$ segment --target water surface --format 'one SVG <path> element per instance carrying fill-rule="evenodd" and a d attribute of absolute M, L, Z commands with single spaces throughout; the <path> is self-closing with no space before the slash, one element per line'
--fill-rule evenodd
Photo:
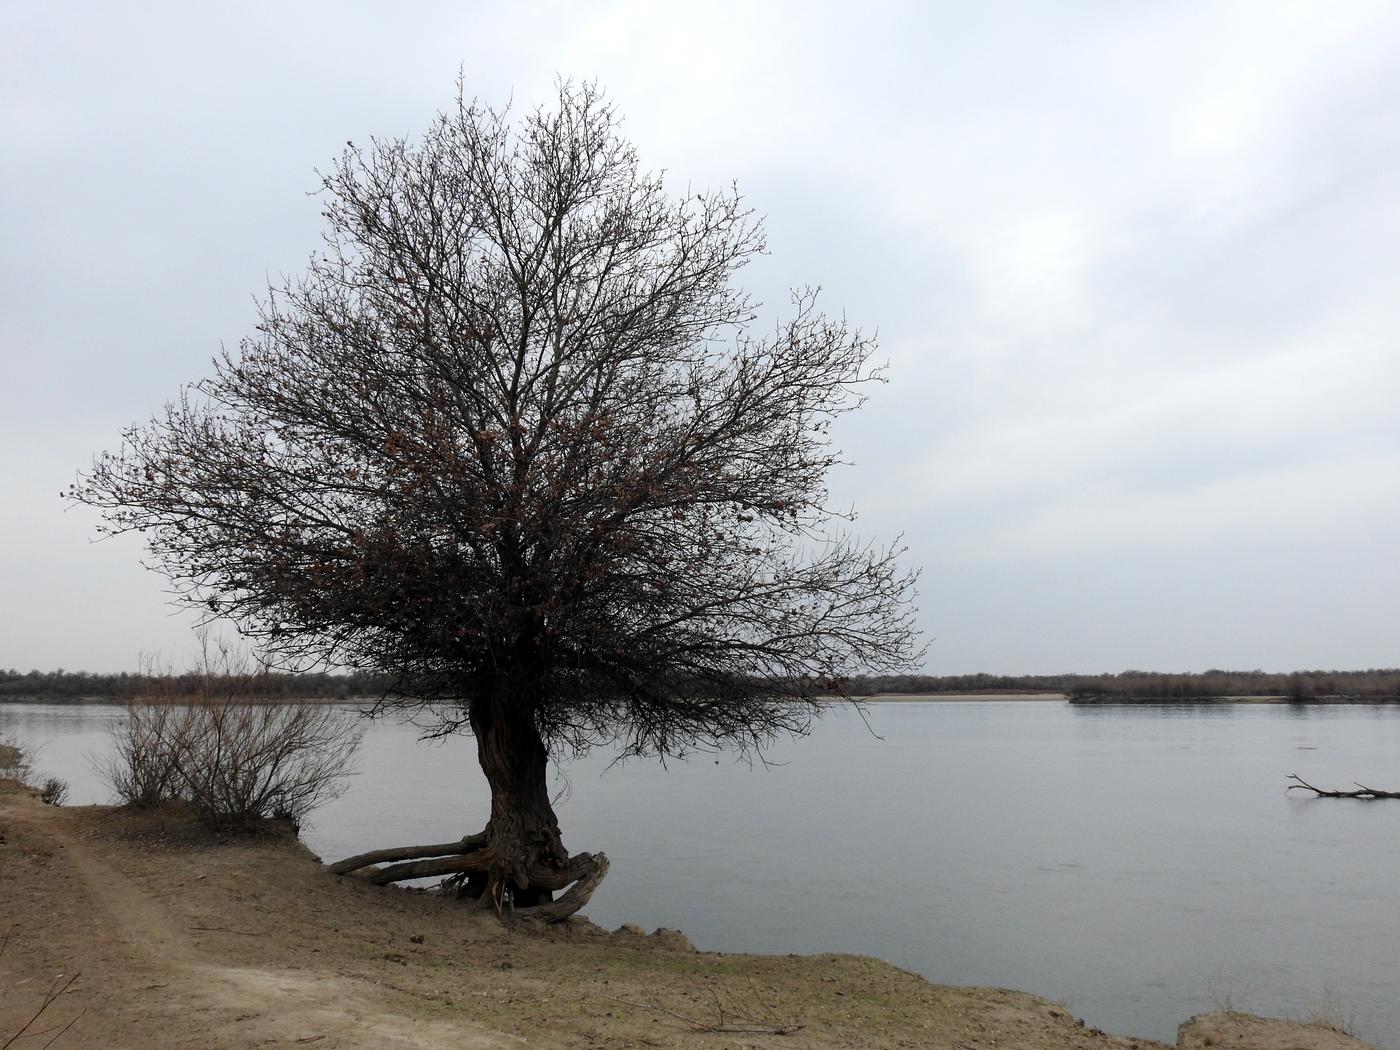
<path fill-rule="evenodd" d="M 605 850 L 613 867 L 586 911 L 598 923 L 679 927 L 704 950 L 777 952 L 849 951 L 879 956 L 942 983 L 1008 986 L 1063 1000 L 1092 1026 L 1174 1042 L 1175 1026 L 1191 1014 L 1226 1005 L 1287 1016 L 1340 1007 L 1364 1036 L 1400 1047 L 1400 801 L 1318 800 L 1283 791 L 1290 771 L 1318 785 L 1400 787 L 1400 708 L 1279 706 L 1093 707 L 1027 701 L 876 704 L 869 708 L 870 729 L 850 712 L 835 712 L 806 740 L 782 743 L 763 766 L 705 754 L 684 762 L 611 764 L 599 754 L 564 766 L 558 810 L 569 849 Z M 484 825 L 488 802 L 470 739 L 421 744 L 412 725 L 378 721 L 368 732 L 350 791 L 312 817 L 303 837 L 328 860 L 378 846 L 446 840 Z M 45 744 L 38 767 L 71 780 L 73 803 L 107 800 L 88 756 L 102 752 L 118 707 L 0 704 L 0 734 Z"/>

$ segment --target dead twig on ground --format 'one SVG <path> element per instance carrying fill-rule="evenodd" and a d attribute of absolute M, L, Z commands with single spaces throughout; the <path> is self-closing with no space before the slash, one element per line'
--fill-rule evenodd
<path fill-rule="evenodd" d="M 76 972 L 71 975 L 58 975 L 38 1006 L 21 1028 L 16 1031 L 0 1044 L 0 1050 L 9 1050 L 20 1038 L 35 1037 L 56 1030 L 55 1036 L 45 1044 L 45 1050 L 65 1034 L 86 1011 L 85 1007 L 60 1028 L 31 1031 L 33 1027 L 58 999 L 69 992 L 81 973 Z M 8 932 L 4 943 L 8 944 L 9 936 Z"/>
<path fill-rule="evenodd" d="M 654 1002 L 639 1002 L 612 996 L 602 996 L 608 1000 L 623 1005 L 669 1016 L 683 1023 L 692 1031 L 706 1033 L 791 1035 L 803 1029 L 803 1025 L 775 1020 L 754 987 L 754 999 L 768 1015 L 756 1017 L 736 1009 L 736 1004 L 731 994 L 728 1008 L 719 993 L 712 987 L 710 991 L 715 1003 L 716 1017 L 715 1022 L 707 1022 Z"/>

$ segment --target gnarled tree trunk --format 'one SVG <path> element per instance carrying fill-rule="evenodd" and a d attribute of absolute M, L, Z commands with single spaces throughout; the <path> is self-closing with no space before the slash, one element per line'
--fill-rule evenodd
<path fill-rule="evenodd" d="M 609 869 L 605 855 L 581 853 L 571 857 L 565 852 L 548 789 L 548 754 L 529 709 L 506 694 L 498 699 L 473 699 L 468 715 L 477 742 L 478 758 L 491 790 L 491 814 L 485 830 L 452 843 L 382 849 L 351 857 L 329 866 L 335 874 L 349 874 L 377 864 L 386 864 L 365 876 L 373 883 L 384 884 L 417 878 L 451 875 L 459 896 L 479 899 L 482 906 L 548 921 L 563 920 L 583 906 Z M 568 887 L 556 902 L 552 894 Z"/>
<path fill-rule="evenodd" d="M 479 762 L 491 789 L 491 815 L 484 833 L 486 838 L 485 898 L 499 907 L 507 893 L 515 907 L 527 907 L 552 900 L 552 891 L 571 882 L 569 858 L 563 847 L 558 822 L 549 798 L 546 748 L 526 706 L 505 700 L 473 700 L 469 711 L 470 723 L 477 742 Z"/>

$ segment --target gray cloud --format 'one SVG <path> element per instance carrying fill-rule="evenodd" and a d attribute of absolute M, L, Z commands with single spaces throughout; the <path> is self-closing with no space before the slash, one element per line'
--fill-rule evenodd
<path fill-rule="evenodd" d="M 88 458 L 206 369 L 211 353 L 249 331 L 253 296 L 271 275 L 296 271 L 318 241 L 314 172 L 349 139 L 417 132 L 450 97 L 457 70 L 484 100 L 545 99 L 556 73 L 598 78 L 616 98 L 644 158 L 681 186 L 737 181 L 768 222 L 772 254 L 748 271 L 753 289 L 780 308 L 790 285 L 821 282 L 829 306 L 880 332 L 892 379 L 838 435 L 858 467 L 837 473 L 836 498 L 862 507 L 861 530 L 904 536 L 925 572 L 921 615 L 934 642 L 931 672 L 1396 664 L 1400 516 L 1399 297 L 1393 291 L 1400 241 L 1399 12 L 1389 4 L 1001 5 L 659 5 L 416 5 L 405 11 L 329 4 L 208 11 L 187 6 L 17 8 L 0 34 L 0 339 L 5 393 L 0 422 L 0 666 L 131 668 L 141 650 L 182 648 L 187 625 L 170 615 L 133 542 L 90 543 L 92 515 L 63 509 L 56 492 Z"/>

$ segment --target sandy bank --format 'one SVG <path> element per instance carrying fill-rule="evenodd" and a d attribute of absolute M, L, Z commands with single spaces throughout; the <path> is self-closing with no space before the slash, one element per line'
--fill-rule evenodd
<path fill-rule="evenodd" d="M 698 953 L 677 933 L 606 932 L 583 920 L 540 931 L 466 913 L 454 901 L 332 877 L 296 840 L 284 835 L 248 841 L 213 838 L 172 817 L 139 817 L 102 807 L 52 809 L 11 781 L 0 783 L 0 936 L 10 930 L 0 961 L 0 1043 L 20 1028 L 63 974 L 80 976 L 41 1016 L 39 1047 L 71 1022 L 53 1046 L 151 1050 L 269 1046 L 329 1048 L 666 1047 L 895 1048 L 1160 1048 L 1162 1044 L 1110 1035 L 1079 1025 L 1063 1006 L 1010 990 L 941 987 L 874 959 L 839 955 L 778 957 Z M 1325 1028 L 1218 1015 L 1183 1029 L 1181 1046 L 1353 1050 L 1364 1045 Z"/>

